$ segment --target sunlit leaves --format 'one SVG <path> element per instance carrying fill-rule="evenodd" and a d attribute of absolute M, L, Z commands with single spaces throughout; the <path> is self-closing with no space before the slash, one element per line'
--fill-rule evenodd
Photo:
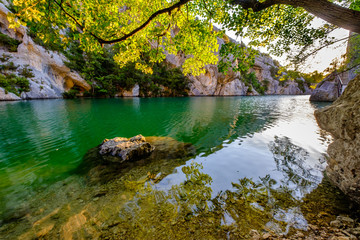
<path fill-rule="evenodd" d="M 326 24 L 321 27 L 312 26 L 313 16 L 309 14 L 303 9 L 285 5 L 275 5 L 259 12 L 243 9 L 239 6 L 223 0 L 192 0 L 186 4 L 167 13 L 159 15 L 144 28 L 124 41 L 115 44 L 119 51 L 115 58 L 121 66 L 131 62 L 137 62 L 140 69 L 149 72 L 149 66 L 145 66 L 144 53 L 150 58 L 147 62 L 154 63 L 163 61 L 167 52 L 176 55 L 181 54 L 186 57 L 183 67 L 184 73 L 197 75 L 204 72 L 203 67 L 207 64 L 217 64 L 218 58 L 215 54 L 218 50 L 217 38 L 221 32 L 213 31 L 212 23 L 219 24 L 229 30 L 233 30 L 239 36 L 250 40 L 248 48 L 244 48 L 240 51 L 236 48 L 228 49 L 224 52 L 231 54 L 243 64 L 237 65 L 239 70 L 243 70 L 254 62 L 250 47 L 267 47 L 270 52 L 275 55 L 289 54 L 295 64 L 303 60 L 313 51 L 312 46 L 316 43 L 323 45 L 330 44 L 336 40 L 327 36 L 336 28 Z M 8 16 L 12 27 L 18 27 L 21 20 L 34 23 L 39 36 L 46 41 L 52 41 L 56 38 L 60 39 L 65 48 L 73 40 L 79 41 L 82 48 L 87 51 L 102 52 L 102 47 L 98 40 L 100 39 L 109 41 L 123 37 L 139 27 L 155 12 L 173 5 L 180 0 L 110 0 L 40 0 L 36 1 L 28 0 L 14 0 L 13 2 L 16 7 L 18 21 L 13 14 Z M 357 11 L 360 7 L 360 0 L 351 0 L 341 1 L 336 1 Z M 220 68 L 225 72 L 232 64 L 225 63 L 226 56 L 222 56 Z M 63 33 L 72 33 L 70 37 Z M 56 31 L 49 31 L 50 27 Z"/>
<path fill-rule="evenodd" d="M 60 39 L 65 40 L 61 43 L 66 46 L 71 40 L 79 41 L 83 50 L 91 52 L 101 52 L 102 48 L 97 39 L 110 40 L 120 38 L 136 29 L 150 17 L 156 11 L 170 6 L 179 1 L 168 1 L 158 0 L 149 2 L 144 0 L 115 0 L 111 1 L 97 0 L 84 0 L 80 1 L 66 0 L 39 1 L 35 2 L 28 0 L 18 0 L 13 3 L 19 7 L 18 17 L 39 24 L 38 33 L 44 41 L 51 38 L 55 35 Z M 159 15 L 144 28 L 126 40 L 115 44 L 119 51 L 114 57 L 121 67 L 130 62 L 137 62 L 137 68 L 149 73 L 151 66 L 146 66 L 144 59 L 144 53 L 149 58 L 147 62 L 154 63 L 164 61 L 166 51 L 176 55 L 180 53 L 184 54 L 186 58 L 183 68 L 185 74 L 192 74 L 197 75 L 204 72 L 203 68 L 207 64 L 216 64 L 218 60 L 214 53 L 218 51 L 217 34 L 208 20 L 195 20 L 200 10 L 193 3 L 188 6 L 178 8 L 168 13 Z M 215 14 L 214 7 L 218 1 L 197 1 L 207 4 Z M 64 36 L 64 32 L 71 32 L 71 39 Z M 50 27 L 57 29 L 57 31 L 45 31 Z M 14 16 L 12 22 L 16 23 Z"/>

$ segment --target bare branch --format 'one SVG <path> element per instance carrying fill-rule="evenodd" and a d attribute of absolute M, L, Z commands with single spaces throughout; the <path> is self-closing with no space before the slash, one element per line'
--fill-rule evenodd
<path fill-rule="evenodd" d="M 283 4 L 295 7 L 302 7 L 308 12 L 332 24 L 345 29 L 358 33 L 360 33 L 360 11 L 356 11 L 339 5 L 327 0 L 267 0 L 263 2 L 259 2 L 258 0 L 231 0 L 231 4 L 240 5 L 244 9 L 252 9 L 254 12 L 258 12 L 277 4 Z"/>
<path fill-rule="evenodd" d="M 111 40 L 106 40 L 99 38 L 97 38 L 98 42 L 102 44 L 111 44 L 123 41 L 134 35 L 138 32 L 145 28 L 146 26 L 150 24 L 151 21 L 159 15 L 166 13 L 172 14 L 171 13 L 172 11 L 182 6 L 191 1 L 192 0 L 180 0 L 179 2 L 167 8 L 162 9 L 157 11 L 150 16 L 144 23 L 132 31 L 130 33 L 126 34 L 120 38 Z"/>
<path fill-rule="evenodd" d="M 335 40 L 337 41 L 330 42 L 326 44 L 325 44 L 309 53 L 299 59 L 298 61 L 301 62 L 305 61 L 306 59 L 312 55 L 316 54 L 316 53 L 324 48 L 325 48 L 334 44 L 342 41 L 348 40 L 353 36 L 349 36 L 347 37 L 346 37 L 339 39 Z"/>

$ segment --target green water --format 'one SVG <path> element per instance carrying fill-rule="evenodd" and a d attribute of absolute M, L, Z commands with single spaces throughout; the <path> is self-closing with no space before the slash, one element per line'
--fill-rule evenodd
<path fill-rule="evenodd" d="M 170 137 L 180 142 L 192 143 L 196 150 L 196 156 L 187 159 L 172 161 L 160 159 L 151 163 L 129 166 L 119 171 L 122 181 L 127 178 L 137 181 L 148 172 L 162 175 L 161 180 L 154 185 L 157 191 L 168 191 L 174 186 L 180 186 L 192 173 L 186 173 L 183 168 L 194 163 L 201 165 L 201 172 L 211 179 L 211 184 L 205 182 L 210 194 L 206 200 L 215 199 L 220 193 L 225 191 L 236 192 L 239 188 L 235 183 L 242 179 L 251 179 L 255 182 L 266 180 L 275 189 L 286 186 L 291 192 L 291 198 L 301 200 L 321 183 L 326 162 L 324 153 L 331 139 L 328 135 L 319 129 L 313 115 L 315 109 L 324 106 L 311 104 L 308 100 L 308 96 L 268 96 L 264 97 L 210 97 L 196 98 L 102 99 L 55 100 L 16 102 L 0 102 L 0 216 L 7 216 L 25 203 L 41 197 L 42 201 L 27 206 L 28 221 L 21 214 L 3 222 L 3 229 L 10 222 L 15 230 L 22 220 L 29 224 L 28 229 L 36 228 L 33 221 L 39 220 L 42 213 L 50 214 L 56 206 L 63 210 L 65 203 L 76 209 L 63 214 L 63 224 L 71 220 L 71 216 L 82 209 L 78 204 L 72 205 L 71 201 L 90 198 L 90 192 L 101 188 L 112 189 L 119 184 L 114 180 L 106 185 L 88 183 L 75 173 L 88 150 L 97 146 L 104 139 L 118 136 L 129 137 L 136 135 Z M 292 207 L 283 212 L 272 213 L 275 219 L 292 223 L 291 227 L 305 228 L 307 221 L 297 207 Z M 112 197 L 101 203 L 110 206 L 129 190 L 122 189 Z M 72 193 L 59 198 L 63 202 L 52 205 L 51 191 L 64 194 L 68 191 Z M 225 213 L 221 224 L 231 224 L 237 219 Z M 57 220 L 52 229 L 65 229 Z M 77 186 L 77 190 L 67 190 L 68 185 Z M 15 231 L 17 236 L 27 228 Z M 98 218 L 98 210 L 92 210 Z M 115 212 L 117 217 L 121 204 Z M 5 229 L 2 234 L 11 234 Z M 140 191 L 137 187 L 132 194 Z M 75 191 L 77 196 L 70 196 Z M 92 209 L 100 207 L 95 204 Z M 107 215 L 102 211 L 101 216 Z M 34 217 L 30 222 L 30 215 Z"/>

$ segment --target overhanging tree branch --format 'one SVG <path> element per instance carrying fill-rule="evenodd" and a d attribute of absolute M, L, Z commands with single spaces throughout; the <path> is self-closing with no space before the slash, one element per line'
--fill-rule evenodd
<path fill-rule="evenodd" d="M 91 32 L 88 33 L 95 38 L 100 44 L 111 44 L 123 41 L 136 34 L 136 33 L 140 31 L 150 24 L 153 19 L 162 14 L 167 13 L 170 15 L 172 11 L 179 8 L 187 3 L 191 1 L 192 0 L 180 0 L 180 1 L 169 7 L 162 9 L 159 10 L 153 13 L 145 22 L 135 29 L 129 33 L 125 34 L 121 37 L 116 39 L 110 40 L 106 40 L 98 36 Z M 60 7 L 61 11 L 65 13 L 68 17 L 72 19 L 79 28 L 83 31 L 84 27 L 77 19 L 64 9 L 62 2 L 59 2 L 56 0 L 53 1 Z"/>
<path fill-rule="evenodd" d="M 316 54 L 318 52 L 324 48 L 328 47 L 334 44 L 342 41 L 348 40 L 353 36 L 349 36 L 347 37 L 343 37 L 345 38 L 338 39 L 332 42 L 327 43 L 316 49 L 302 57 L 298 60 L 298 62 L 302 62 L 306 60 L 309 57 Z"/>
<path fill-rule="evenodd" d="M 157 11 L 150 16 L 144 23 L 132 31 L 130 33 L 126 34 L 120 38 L 111 40 L 97 39 L 101 44 L 111 44 L 123 41 L 132 36 L 143 29 L 148 25 L 149 25 L 151 21 L 159 15 L 166 13 L 167 13 L 170 15 L 172 11 L 191 1 L 192 0 L 180 0 L 179 2 L 167 8 L 162 9 Z"/>
<path fill-rule="evenodd" d="M 360 11 L 356 11 L 348 8 L 343 7 L 337 4 L 331 2 L 327 0 L 267 0 L 263 2 L 259 2 L 258 0 L 230 0 L 231 4 L 239 5 L 246 9 L 251 9 L 255 12 L 261 11 L 274 5 L 281 4 L 289 5 L 295 7 L 302 7 L 308 12 L 330 23 L 342 28 L 349 30 L 353 32 L 360 33 Z"/>

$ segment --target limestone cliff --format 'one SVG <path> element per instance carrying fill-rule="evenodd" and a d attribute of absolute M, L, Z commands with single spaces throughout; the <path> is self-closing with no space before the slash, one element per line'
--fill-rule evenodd
<path fill-rule="evenodd" d="M 26 28 L 22 26 L 14 30 L 8 28 L 7 15 L 9 11 L 4 4 L 0 3 L 0 29 L 1 33 L 5 34 L 21 42 L 15 53 L 4 47 L 0 47 L 0 56 L 8 56 L 9 58 L 5 64 L 11 63 L 17 68 L 10 72 L 6 72 L 7 75 L 12 74 L 19 75 L 19 69 L 26 68 L 32 71 L 34 76 L 29 78 L 30 84 L 30 88 L 28 92 L 23 91 L 20 96 L 8 93 L 5 89 L 0 88 L 0 100 L 12 100 L 46 98 L 61 98 L 63 93 L 75 87 L 81 91 L 85 91 L 90 90 L 91 86 L 77 73 L 68 68 L 64 63 L 66 59 L 63 55 L 56 52 L 50 51 L 38 45 L 28 36 Z M 199 76 L 187 75 L 190 80 L 188 95 L 193 96 L 209 96 L 254 95 L 259 95 L 256 88 L 252 83 L 245 83 L 244 78 L 239 72 L 229 71 L 226 75 L 220 72 L 217 65 L 207 65 L 205 68 L 206 73 Z M 260 54 L 256 57 L 255 64 L 251 70 L 256 75 L 257 81 L 262 86 L 266 86 L 265 94 L 269 95 L 276 94 L 292 95 L 295 94 L 309 94 L 311 90 L 304 84 L 299 85 L 299 81 L 295 81 L 279 82 L 275 73 L 279 67 L 270 57 Z M 184 62 L 186 57 L 180 54 L 176 55 L 167 54 L 165 62 L 168 66 L 181 68 Z M 123 97 L 142 96 L 141 92 L 143 86 L 137 84 L 129 91 L 121 90 L 114 96 Z M 219 50 L 225 42 L 223 38 L 218 38 Z M 163 93 L 170 91 L 163 86 L 159 86 Z M 235 59 L 233 59 L 233 64 L 237 64 Z M 150 92 L 149 94 L 143 96 L 152 96 Z"/>
<path fill-rule="evenodd" d="M 254 86 L 246 86 L 243 80 L 244 77 L 239 72 L 229 71 L 226 75 L 220 72 L 217 65 L 205 65 L 205 73 L 198 76 L 189 75 L 190 80 L 189 93 L 190 96 L 206 96 L 210 95 L 219 96 L 250 95 L 259 95 L 253 87 Z M 300 89 L 297 82 L 293 81 L 287 81 L 281 84 L 276 76 L 276 72 L 279 67 L 272 58 L 269 57 L 260 53 L 256 58 L 254 66 L 252 67 L 250 71 L 255 73 L 256 77 L 260 84 L 268 86 L 265 92 L 265 95 L 291 95 L 310 94 L 312 90 L 306 86 L 306 84 L 303 85 L 304 89 Z M 181 67 L 184 62 L 186 56 L 179 54 L 177 55 L 167 54 L 165 62 L 173 67 Z M 219 50 L 225 42 L 224 39 L 218 38 Z M 233 60 L 233 64 L 236 64 L 236 60 Z"/>
<path fill-rule="evenodd" d="M 332 134 L 334 138 L 334 142 L 328 146 L 328 151 L 329 157 L 327 170 L 326 170 L 329 177 L 342 191 L 350 196 L 354 200 L 360 203 L 360 106 L 360 74 L 355 79 L 351 80 L 349 84 L 342 95 L 330 106 L 315 112 L 315 116 L 320 127 L 326 130 Z"/>
<path fill-rule="evenodd" d="M 64 56 L 58 53 L 44 49 L 43 47 L 36 44 L 34 42 L 27 34 L 27 29 L 23 26 L 15 29 L 8 29 L 9 23 L 7 20 L 7 15 L 9 11 L 4 4 L 0 3 L 0 26 L 1 33 L 5 34 L 21 42 L 16 52 L 10 52 L 6 47 L 0 47 L 0 56 L 7 56 L 8 60 L 5 60 L 5 64 L 12 63 L 16 68 L 11 74 L 19 75 L 16 69 L 26 68 L 31 70 L 34 76 L 34 77 L 29 78 L 30 86 L 30 92 L 22 92 L 20 98 L 14 94 L 6 94 L 4 89 L 0 88 L 0 100 L 14 100 L 27 99 L 50 98 L 61 98 L 64 91 L 68 90 L 75 86 L 82 90 L 90 90 L 90 85 L 78 74 L 72 71 L 64 64 L 65 58 Z"/>

